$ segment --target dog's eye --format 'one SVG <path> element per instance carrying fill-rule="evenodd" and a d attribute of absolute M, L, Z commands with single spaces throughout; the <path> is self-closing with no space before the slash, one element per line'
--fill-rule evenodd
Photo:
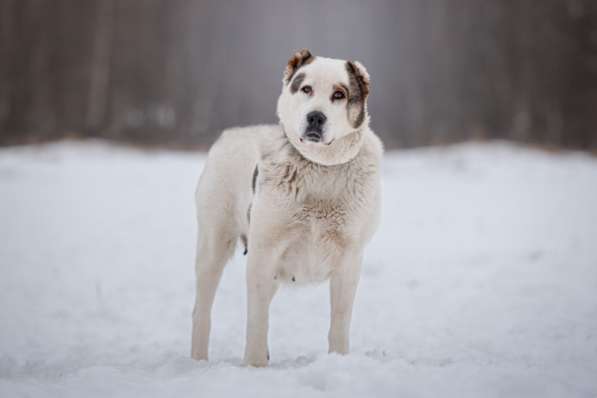
<path fill-rule="evenodd" d="M 338 90 L 334 92 L 332 96 L 332 100 L 341 100 L 345 98 L 345 95 L 343 91 Z"/>
<path fill-rule="evenodd" d="M 313 91 L 311 86 L 307 85 L 306 85 L 301 88 L 301 90 L 302 92 L 308 95 L 310 95 L 312 92 Z"/>

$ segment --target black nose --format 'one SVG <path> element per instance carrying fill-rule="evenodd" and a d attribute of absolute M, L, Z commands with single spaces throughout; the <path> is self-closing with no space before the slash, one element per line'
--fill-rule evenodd
<path fill-rule="evenodd" d="M 322 112 L 318 111 L 313 111 L 306 115 L 308 125 L 308 129 L 306 130 L 312 130 L 317 131 L 321 133 L 322 127 L 326 121 L 328 119 L 327 118 Z"/>

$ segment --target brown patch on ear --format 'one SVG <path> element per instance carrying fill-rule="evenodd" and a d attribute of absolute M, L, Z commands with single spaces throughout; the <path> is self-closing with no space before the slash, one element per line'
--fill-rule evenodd
<path fill-rule="evenodd" d="M 315 58 L 308 49 L 303 49 L 298 51 L 289 59 L 288 63 L 284 72 L 284 76 L 283 81 L 288 84 L 296 72 L 299 68 L 312 62 Z"/>
<path fill-rule="evenodd" d="M 346 61 L 346 68 L 349 79 L 349 94 L 347 104 L 348 117 L 353 127 L 357 128 L 362 124 L 365 118 L 365 110 L 366 100 L 369 94 L 370 83 L 369 76 L 365 68 L 360 63 L 351 61 Z"/>

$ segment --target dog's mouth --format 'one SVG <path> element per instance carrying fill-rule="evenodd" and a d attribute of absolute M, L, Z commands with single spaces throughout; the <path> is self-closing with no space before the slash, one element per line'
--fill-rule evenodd
<path fill-rule="evenodd" d="M 331 145 L 334 141 L 334 139 L 333 139 L 326 143 L 319 140 L 314 141 L 303 137 L 300 137 L 299 140 L 302 143 L 308 143 L 306 142 L 315 143 L 319 143 L 323 145 L 327 146 Z"/>
<path fill-rule="evenodd" d="M 308 126 L 305 130 L 301 138 L 304 141 L 314 142 L 317 143 L 322 141 L 323 139 L 323 131 L 320 127 Z"/>
<path fill-rule="evenodd" d="M 300 143 L 313 143 L 317 144 L 317 143 L 328 146 L 332 144 L 334 140 L 335 139 L 333 139 L 328 142 L 323 141 L 323 134 L 319 131 L 313 130 L 309 130 L 311 131 L 307 131 L 304 135 L 299 138 Z"/>

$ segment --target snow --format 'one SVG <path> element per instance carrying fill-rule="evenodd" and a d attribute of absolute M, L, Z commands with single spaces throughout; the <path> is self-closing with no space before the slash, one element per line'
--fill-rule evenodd
<path fill-rule="evenodd" d="M 58 144 L 0 149 L 0 396 L 86 397 L 175 396 L 313 397 L 319 396 L 490 397 L 505 396 L 580 397 L 597 396 L 597 159 L 581 153 L 549 153 L 498 143 L 391 152 L 384 160 L 384 214 L 381 228 L 367 250 L 354 313 L 350 356 L 327 355 L 328 299 L 327 285 L 281 290 L 272 304 L 270 337 L 271 367 L 263 369 L 241 367 L 245 322 L 245 259 L 239 250 L 227 268 L 215 303 L 210 363 L 189 360 L 190 316 L 194 297 L 193 264 L 195 231 L 193 192 L 205 156 L 197 153 L 134 150 L 96 142 L 63 142 Z"/>

